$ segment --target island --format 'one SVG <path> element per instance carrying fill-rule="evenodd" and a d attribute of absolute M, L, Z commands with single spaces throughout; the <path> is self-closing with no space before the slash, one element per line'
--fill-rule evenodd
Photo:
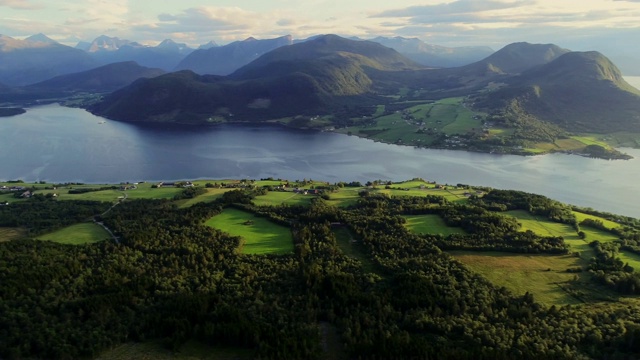
<path fill-rule="evenodd" d="M 640 272 L 640 220 L 569 205 L 536 194 L 460 184 L 442 184 L 419 178 L 401 182 L 373 180 L 366 182 L 267 178 L 263 179 L 191 180 L 110 184 L 0 182 L 0 293 L 2 297 L 0 352 L 2 358 L 112 358 L 120 355 L 157 357 L 306 358 L 601 358 L 611 356 L 633 358 L 640 350 Z"/>

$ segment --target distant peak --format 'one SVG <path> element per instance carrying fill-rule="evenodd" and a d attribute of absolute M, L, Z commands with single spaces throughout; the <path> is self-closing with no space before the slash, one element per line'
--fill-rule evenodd
<path fill-rule="evenodd" d="M 25 40 L 31 42 L 40 42 L 45 43 L 56 44 L 58 43 L 54 40 L 41 33 L 40 33 L 33 35 L 26 38 Z"/>
<path fill-rule="evenodd" d="M 212 48 L 220 46 L 214 41 L 212 40 L 208 42 L 208 43 L 200 45 L 197 49 L 204 50 Z"/>
<path fill-rule="evenodd" d="M 244 40 L 243 41 L 247 42 L 252 41 L 256 41 L 258 40 L 253 37 L 249 37 Z"/>

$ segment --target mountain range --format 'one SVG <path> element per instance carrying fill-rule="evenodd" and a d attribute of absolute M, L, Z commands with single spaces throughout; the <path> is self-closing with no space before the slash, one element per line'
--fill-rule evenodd
<path fill-rule="evenodd" d="M 432 69 L 418 64 L 394 50 L 374 42 L 345 39 L 335 35 L 325 35 L 303 42 L 281 47 L 269 52 L 227 76 L 198 75 L 190 71 L 182 71 L 140 81 L 111 94 L 90 110 L 110 118 L 131 121 L 205 122 L 213 116 L 234 116 L 235 120 L 256 121 L 303 114 L 334 114 L 342 109 L 371 108 L 371 105 L 389 103 L 389 96 L 404 88 L 408 99 L 436 99 L 453 96 L 473 96 L 476 106 L 490 113 L 506 112 L 531 115 L 538 121 L 552 123 L 567 130 L 602 132 L 629 129 L 640 130 L 640 94 L 622 79 L 620 72 L 606 57 L 596 52 L 573 52 L 551 44 L 513 43 L 477 62 L 457 68 Z"/>
<path fill-rule="evenodd" d="M 179 62 L 195 50 L 182 43 L 177 43 L 170 39 L 166 39 L 156 46 L 152 47 L 139 44 L 139 43 L 114 37 L 100 36 L 90 43 L 79 43 L 76 47 L 85 51 L 100 64 L 107 64 L 119 62 L 134 61 L 145 67 L 158 68 L 168 71 L 173 70 Z"/>
<path fill-rule="evenodd" d="M 0 35 L 0 82 L 10 86 L 20 86 L 32 84 L 60 75 L 78 72 L 117 62 L 136 61 L 139 65 L 151 68 L 159 68 L 165 71 L 190 70 L 200 74 L 227 75 L 256 59 L 260 56 L 276 48 L 310 40 L 315 38 L 295 40 L 289 35 L 271 39 L 260 39 L 250 38 L 221 46 L 211 41 L 194 49 L 184 44 L 167 39 L 156 46 L 146 46 L 134 41 L 102 35 L 90 42 L 81 41 L 73 48 L 59 43 L 42 34 L 38 34 L 22 40 Z M 416 62 L 433 67 L 449 67 L 463 65 L 485 57 L 492 51 L 485 47 L 449 48 L 426 44 L 417 39 L 393 38 L 377 37 L 375 41 L 397 50 Z"/>
<path fill-rule="evenodd" d="M 58 43 L 40 34 L 22 40 L 0 35 L 0 82 L 10 86 L 18 86 L 30 84 L 51 78 L 59 75 L 82 71 L 97 67 L 99 64 L 87 53 L 81 50 L 72 48 Z"/>
<path fill-rule="evenodd" d="M 251 38 L 222 46 L 211 42 L 195 50 L 167 39 L 153 48 L 129 41 L 103 36 L 73 48 L 58 43 L 39 33 L 22 41 L 0 35 L 0 85 L 0 91 L 17 99 L 56 93 L 85 92 L 112 92 L 90 110 L 110 118 L 131 121 L 205 122 L 220 117 L 237 120 L 256 121 L 299 115 L 350 113 L 369 114 L 373 105 L 388 103 L 401 92 L 405 100 L 437 99 L 456 96 L 469 96 L 477 108 L 492 114 L 523 115 L 573 131 L 640 131 L 640 104 L 638 91 L 624 81 L 618 68 L 602 54 L 595 52 L 575 52 L 550 44 L 513 43 L 495 52 L 487 48 L 474 49 L 476 56 L 484 51 L 487 56 L 470 64 L 442 68 L 410 58 L 407 54 L 468 54 L 465 49 L 430 46 L 416 39 L 396 38 L 377 38 L 372 41 L 344 38 L 334 35 L 322 35 L 295 41 L 290 36 L 261 40 Z M 124 58 L 134 58 L 138 61 L 112 62 Z M 380 43 L 394 46 L 398 51 Z"/>
<path fill-rule="evenodd" d="M 190 70 L 200 74 L 223 75 L 227 75 L 272 50 L 285 46 L 293 44 L 293 39 L 290 35 L 271 39 L 259 40 L 251 37 L 242 41 L 236 41 L 224 46 L 213 46 L 206 48 L 196 50 L 184 58 L 175 68 L 175 70 Z"/>

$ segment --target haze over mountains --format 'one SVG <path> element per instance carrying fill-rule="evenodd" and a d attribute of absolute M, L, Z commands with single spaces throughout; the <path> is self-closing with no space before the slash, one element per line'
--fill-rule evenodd
<path fill-rule="evenodd" d="M 183 44 L 167 39 L 156 46 L 147 46 L 134 41 L 101 35 L 90 42 L 80 42 L 73 48 L 59 43 L 42 34 L 38 34 L 22 40 L 0 35 L 0 82 L 10 86 L 20 86 L 32 84 L 46 80 L 56 76 L 82 71 L 117 62 L 136 61 L 139 65 L 151 68 L 159 68 L 165 71 L 190 70 L 200 74 L 227 75 L 270 51 L 280 47 L 311 39 L 294 40 L 290 35 L 271 39 L 260 39 L 250 38 L 221 46 L 212 41 L 195 49 Z M 487 47 L 455 48 L 429 45 L 417 39 L 391 38 L 377 37 L 376 41 L 405 54 L 411 59 L 424 65 L 435 67 L 450 67 L 463 65 L 481 59 L 493 51 Z"/>
<path fill-rule="evenodd" d="M 81 50 L 72 48 L 58 43 L 41 34 L 22 40 L 0 35 L 0 82 L 10 86 L 17 86 L 30 84 L 48 79 L 59 75 L 82 71 L 97 67 L 100 64 L 87 53 Z"/>

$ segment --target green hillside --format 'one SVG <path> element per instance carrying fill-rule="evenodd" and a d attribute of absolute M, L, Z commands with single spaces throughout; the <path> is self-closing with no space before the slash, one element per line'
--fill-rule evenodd
<path fill-rule="evenodd" d="M 556 124 L 567 130 L 574 132 L 589 132 L 606 133 L 618 131 L 640 131 L 640 93 L 624 81 L 620 72 L 611 61 L 598 52 L 570 52 L 550 63 L 530 70 L 510 80 L 508 85 L 494 92 L 488 94 L 477 103 L 481 107 L 496 110 L 514 111 L 535 116 L 539 120 Z"/>

